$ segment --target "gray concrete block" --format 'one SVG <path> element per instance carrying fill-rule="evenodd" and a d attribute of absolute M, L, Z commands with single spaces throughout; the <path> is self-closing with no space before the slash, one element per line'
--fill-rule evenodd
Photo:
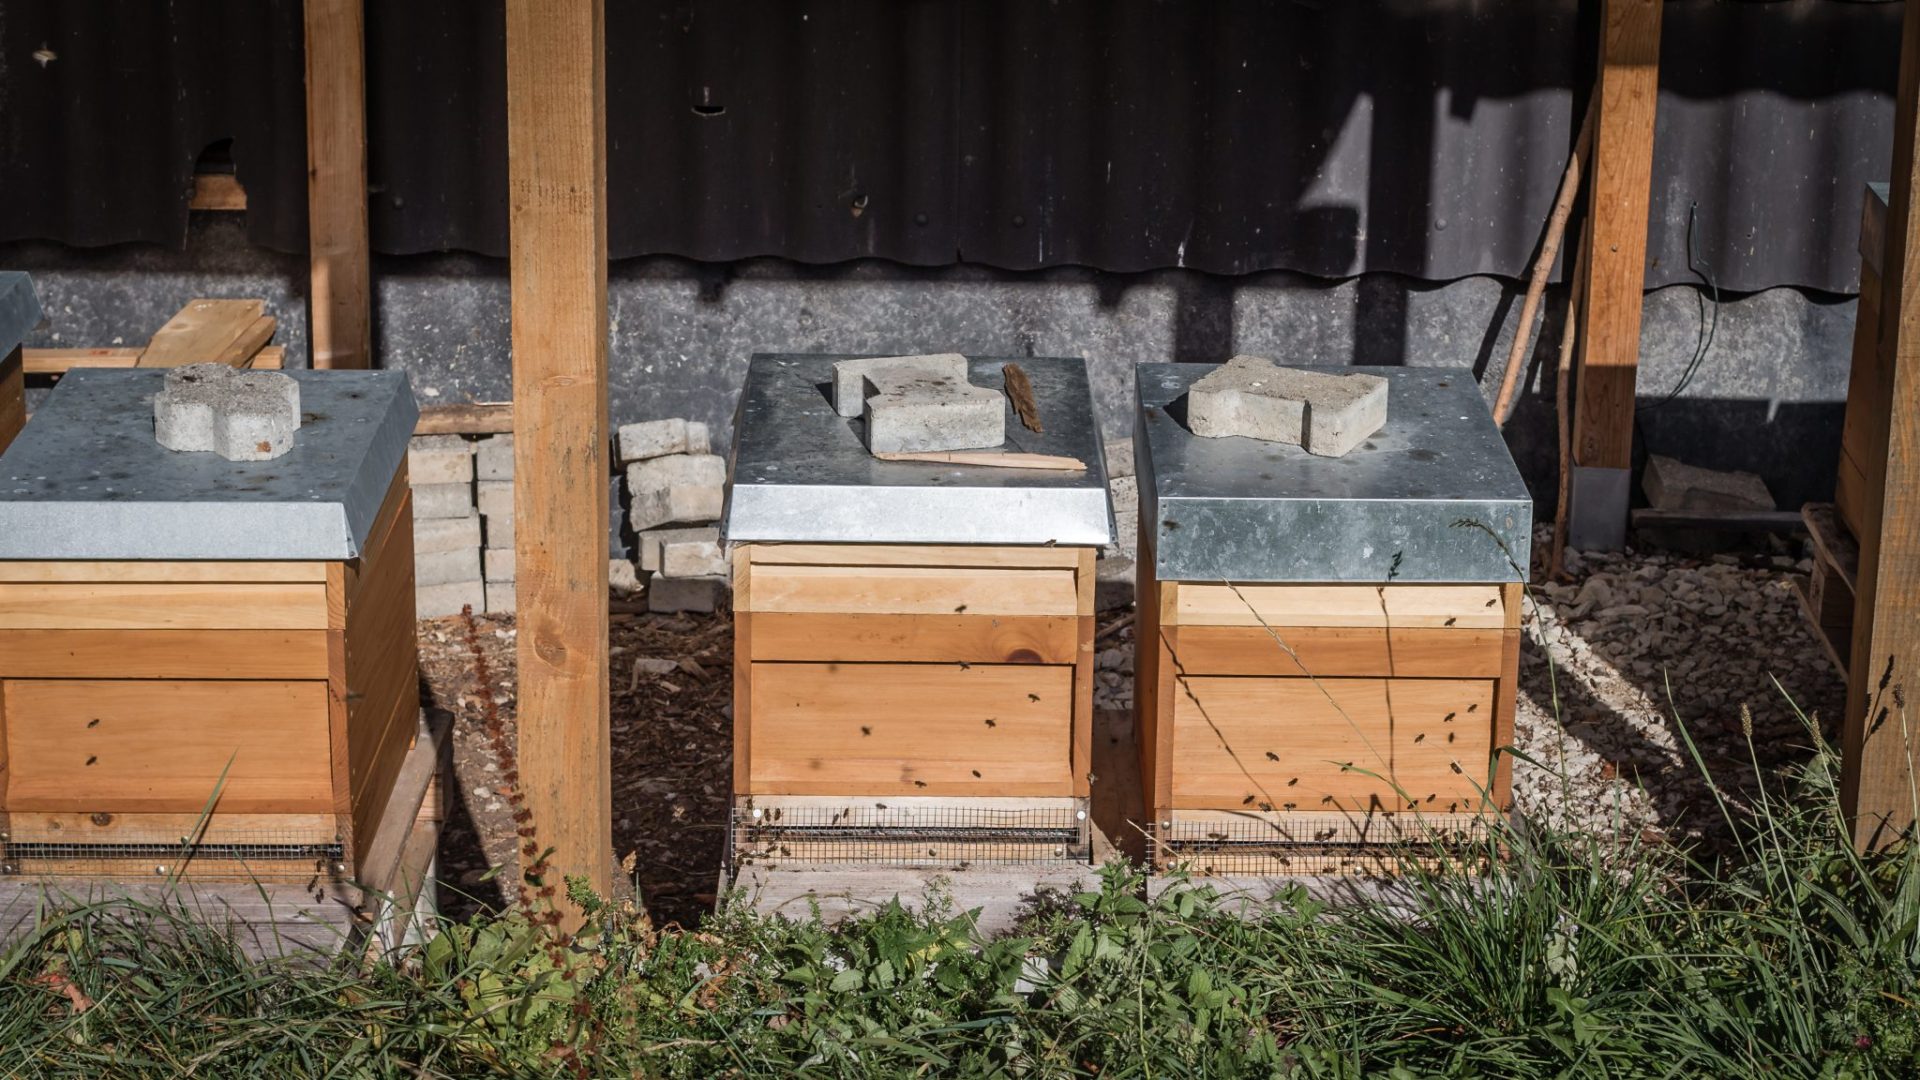
<path fill-rule="evenodd" d="M 488 614 L 510 614 L 516 612 L 516 588 L 513 582 L 487 582 L 484 586 L 485 609 Z"/>
<path fill-rule="evenodd" d="M 661 544 L 660 573 L 671 578 L 715 577 L 724 579 L 730 577 L 730 566 L 721 546 L 715 541 L 703 539 L 672 541 Z"/>
<path fill-rule="evenodd" d="M 470 605 L 477 614 L 485 610 L 485 593 L 481 582 L 477 579 L 455 583 L 416 587 L 415 596 L 416 617 L 424 619 L 445 617 L 460 614 L 464 606 Z"/>
<path fill-rule="evenodd" d="M 489 517 L 511 517 L 513 513 L 513 484 L 511 480 L 502 481 L 490 480 L 476 483 L 476 503 L 481 513 Z"/>
<path fill-rule="evenodd" d="M 482 541 L 481 518 L 470 510 L 465 517 L 431 518 L 415 517 L 413 521 L 414 550 L 416 554 L 480 548 Z"/>
<path fill-rule="evenodd" d="M 835 364 L 833 399 L 835 410 L 840 416 L 853 417 L 863 415 L 866 395 L 865 379 L 870 373 L 884 369 L 911 370 L 946 376 L 963 383 L 968 377 L 966 357 L 956 353 L 944 353 L 855 359 L 840 361 Z"/>
<path fill-rule="evenodd" d="M 484 481 L 509 481 L 513 476 L 514 443 L 512 434 L 498 434 L 480 440 L 475 446 L 474 462 L 476 479 Z"/>
<path fill-rule="evenodd" d="M 705 445 L 695 450 L 689 446 L 689 423 L 680 417 L 622 425 L 617 430 L 616 447 L 620 464 L 691 452 L 706 453 Z"/>
<path fill-rule="evenodd" d="M 414 485 L 412 489 L 413 514 L 416 519 L 439 519 L 468 517 L 474 513 L 474 497 L 471 485 L 464 483 Z"/>
<path fill-rule="evenodd" d="M 1642 479 L 1642 485 L 1652 508 L 1664 510 L 1775 510 L 1775 500 L 1761 477 L 1749 472 L 1713 470 L 1687 464 L 1669 457 L 1649 455 Z"/>
<path fill-rule="evenodd" d="M 869 450 L 875 453 L 942 451 L 1000 446 L 1005 440 L 1006 402 L 1002 393 L 932 372 L 891 368 L 869 372 L 865 378 L 871 392 L 865 402 L 865 433 Z"/>
<path fill-rule="evenodd" d="M 640 589 L 640 582 L 633 562 L 623 558 L 614 558 L 609 560 L 609 586 L 612 591 L 622 594 L 630 594 Z"/>
<path fill-rule="evenodd" d="M 416 552 L 414 557 L 415 587 L 449 584 L 481 579 L 481 562 L 479 550 L 475 548 L 434 552 Z"/>
<path fill-rule="evenodd" d="M 153 400 L 156 441 L 163 447 L 180 452 L 213 452 L 229 461 L 258 461 L 275 459 L 289 451 L 300 424 L 300 396 L 297 381 L 280 372 L 237 370 L 223 363 L 189 364 L 169 370 Z"/>
<path fill-rule="evenodd" d="M 668 543 L 705 541 L 717 544 L 719 540 L 719 528 L 712 526 L 652 529 L 637 533 L 640 569 L 648 573 L 661 571 L 661 554 L 663 545 Z"/>
<path fill-rule="evenodd" d="M 713 578 L 667 578 L 656 575 L 649 580 L 647 588 L 648 611 L 662 613 L 687 612 L 709 613 L 713 611 L 726 586 L 726 582 Z"/>
<path fill-rule="evenodd" d="M 473 479 L 474 469 L 473 446 L 459 435 L 416 436 L 409 441 L 407 461 L 409 483 L 413 485 L 458 483 L 465 484 Z"/>
<path fill-rule="evenodd" d="M 511 513 L 502 515 L 481 515 L 485 547 L 500 549 L 512 549 L 515 545 L 514 517 Z"/>
<path fill-rule="evenodd" d="M 724 498 L 725 460 L 717 455 L 679 454 L 643 460 L 628 466 L 627 478 L 631 507 L 631 523 L 637 532 L 668 524 L 712 521 L 720 516 Z"/>
<path fill-rule="evenodd" d="M 688 420 L 687 425 L 687 453 L 704 454 L 711 452 L 711 440 L 709 426 L 703 422 Z"/>
<path fill-rule="evenodd" d="M 512 582 L 515 578 L 515 553 L 513 548 L 490 548 L 483 551 L 483 577 L 488 583 L 501 582 Z"/>
<path fill-rule="evenodd" d="M 1239 355 L 1193 384 L 1187 398 L 1188 425 L 1194 434 L 1205 437 L 1239 436 L 1299 446 L 1318 456 L 1342 456 L 1386 423 L 1388 406 L 1387 380 L 1374 376 L 1354 373 L 1341 375 L 1281 368 L 1264 358 Z"/>

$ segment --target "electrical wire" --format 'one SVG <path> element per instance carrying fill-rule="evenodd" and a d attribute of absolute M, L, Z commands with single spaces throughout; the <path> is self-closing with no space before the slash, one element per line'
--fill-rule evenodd
<path fill-rule="evenodd" d="M 1667 405 L 1678 397 L 1692 382 L 1712 345 L 1716 333 L 1720 303 L 1720 295 L 1716 283 L 1709 272 L 1710 268 L 1695 256 L 1695 231 L 1698 203 L 1690 203 L 1687 233 L 1687 268 L 1704 282 L 1711 294 L 1711 315 L 1703 309 L 1701 316 L 1703 332 L 1699 344 L 1675 386 L 1661 400 L 1637 408 L 1637 412 L 1651 411 Z M 1700 299 L 1704 305 L 1707 299 L 1703 295 Z"/>

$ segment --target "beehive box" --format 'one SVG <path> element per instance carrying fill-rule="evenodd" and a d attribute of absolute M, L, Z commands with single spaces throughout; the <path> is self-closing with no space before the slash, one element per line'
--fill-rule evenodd
<path fill-rule="evenodd" d="M 1057 473 L 878 461 L 865 451 L 855 421 L 837 416 L 826 393 L 834 357 L 758 356 L 751 363 L 736 434 L 724 531 L 735 549 L 734 852 L 740 858 L 826 862 L 986 862 L 1086 858 L 1092 729 L 1094 558 L 1112 534 L 1101 454 L 1081 360 L 1024 358 L 1047 433 L 1028 432 L 1010 414 L 1008 449 L 1076 457 L 1090 465 L 1084 473 Z M 999 388 L 1003 360 L 973 360 L 972 382 Z"/>
<path fill-rule="evenodd" d="M 1182 424 L 1185 390 L 1208 366 L 1148 364 L 1140 368 L 1137 449 L 1142 498 L 1136 705 L 1145 802 L 1154 819 L 1156 864 L 1237 876 L 1366 868 L 1385 840 L 1472 837 L 1509 802 L 1511 741 L 1518 668 L 1523 571 L 1529 556 L 1531 501 L 1470 377 L 1442 370 L 1367 368 L 1391 381 L 1388 426 L 1344 458 L 1319 458 L 1293 447 L 1240 438 L 1197 438 Z"/>
<path fill-rule="evenodd" d="M 404 466 L 407 439 L 417 414 L 403 373 L 299 373 L 305 422 L 290 453 L 269 462 L 227 462 L 211 454 L 177 454 L 156 446 L 150 402 L 162 372 L 102 370 L 69 373 L 0 463 L 0 871 L 10 875 L 350 878 L 375 840 L 387 798 L 418 726 L 410 498 Z"/>

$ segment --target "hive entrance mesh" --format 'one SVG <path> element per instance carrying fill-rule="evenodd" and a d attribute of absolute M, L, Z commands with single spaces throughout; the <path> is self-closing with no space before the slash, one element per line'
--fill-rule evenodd
<path fill-rule="evenodd" d="M 178 838 L 128 838 L 107 842 L 48 841 L 0 841 L 0 876 L 45 876 L 123 879 L 170 875 L 197 876 L 284 877 L 336 876 L 345 852 L 340 843 L 314 843 L 310 836 L 261 830 L 242 833 L 228 832 L 216 843 L 183 844 Z"/>
<path fill-rule="evenodd" d="M 812 805 L 736 806 L 731 813 L 732 854 L 738 862 L 794 861 L 816 863 L 865 863 L 898 865 L 1026 863 L 1087 860 L 1091 850 L 1090 825 L 1084 805 L 1066 804 L 1055 807 L 1004 809 L 952 804 L 933 806 L 897 806 L 879 802 Z"/>
<path fill-rule="evenodd" d="M 1182 870 L 1199 876 L 1283 876 L 1307 874 L 1394 874 L 1413 866 L 1468 871 L 1483 869 L 1495 853 L 1487 820 L 1474 815 L 1318 814 L 1224 815 L 1156 822 L 1148 831 L 1155 868 L 1164 871 Z"/>

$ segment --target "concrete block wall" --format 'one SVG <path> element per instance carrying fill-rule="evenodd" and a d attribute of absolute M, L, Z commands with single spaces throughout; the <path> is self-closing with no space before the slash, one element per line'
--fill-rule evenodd
<path fill-rule="evenodd" d="M 624 425 L 617 431 L 616 456 L 624 469 L 629 521 L 634 532 L 638 569 L 645 577 L 647 608 L 655 612 L 711 612 L 730 589 L 730 561 L 721 541 L 717 522 L 724 502 L 726 459 L 713 453 L 707 424 L 671 417 Z"/>

